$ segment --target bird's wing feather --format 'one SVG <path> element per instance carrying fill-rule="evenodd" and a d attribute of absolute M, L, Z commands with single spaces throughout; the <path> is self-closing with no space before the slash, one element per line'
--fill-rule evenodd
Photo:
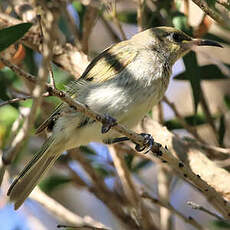
<path fill-rule="evenodd" d="M 135 50 L 129 48 L 131 47 L 127 45 L 127 41 L 122 42 L 114 45 L 105 50 L 100 54 L 92 60 L 92 61 L 88 66 L 83 74 L 80 79 L 84 79 L 88 81 L 92 81 L 96 83 L 98 83 L 106 81 L 111 79 L 116 75 L 121 72 L 124 68 L 133 61 L 139 51 Z"/>
<path fill-rule="evenodd" d="M 133 61 L 139 51 L 130 50 L 130 46 L 127 45 L 127 40 L 122 42 L 114 45 L 108 48 L 92 60 L 92 61 L 88 66 L 82 75 L 77 81 L 71 82 L 67 88 L 68 89 L 67 93 L 73 98 L 77 98 L 78 88 L 83 87 L 87 87 L 88 84 L 99 83 L 112 79 L 116 75 L 121 72 L 124 68 Z M 53 127 L 55 121 L 58 117 L 61 109 L 64 103 L 61 103 L 54 111 L 49 118 L 44 121 L 36 131 L 36 134 L 40 133 L 46 128 Z"/>
<path fill-rule="evenodd" d="M 54 122 L 55 118 L 57 118 L 59 115 L 59 113 L 63 105 L 63 103 L 60 103 L 55 109 L 51 115 L 38 127 L 35 133 L 35 134 L 39 134 L 40 133 L 45 129 L 50 126 L 51 122 Z"/>

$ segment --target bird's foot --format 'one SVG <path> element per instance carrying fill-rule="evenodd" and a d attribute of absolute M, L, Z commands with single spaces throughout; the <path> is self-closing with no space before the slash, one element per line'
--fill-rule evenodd
<path fill-rule="evenodd" d="M 130 140 L 128 137 L 120 137 L 116 138 L 103 140 L 104 143 L 107 144 L 113 144 L 122 142 Z"/>
<path fill-rule="evenodd" d="M 117 123 L 116 119 L 113 118 L 107 114 L 106 113 L 103 117 L 102 122 L 102 127 L 101 131 L 103 134 L 109 131 L 111 128 L 112 127 L 116 125 L 117 125 Z"/>
<path fill-rule="evenodd" d="M 154 141 L 153 137 L 149 134 L 143 133 L 139 134 L 144 138 L 144 141 L 143 146 L 141 146 L 138 144 L 136 144 L 135 149 L 135 150 L 139 152 L 143 151 L 146 147 L 148 147 L 147 151 L 143 154 L 147 154 L 151 149 L 153 147 Z"/>

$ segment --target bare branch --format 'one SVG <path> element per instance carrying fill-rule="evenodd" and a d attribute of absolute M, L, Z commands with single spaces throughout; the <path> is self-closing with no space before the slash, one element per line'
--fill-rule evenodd
<path fill-rule="evenodd" d="M 51 212 L 53 216 L 57 218 L 61 221 L 64 221 L 65 223 L 73 225 L 77 227 L 87 227 L 93 229 L 110 229 L 101 223 L 94 220 L 91 217 L 87 216 L 82 218 L 69 210 L 53 199 L 40 190 L 37 186 L 30 195 L 30 198 L 38 202 L 50 212 Z"/>
<path fill-rule="evenodd" d="M 83 22 L 84 26 L 83 28 L 82 37 L 81 41 L 82 47 L 83 52 L 88 53 L 88 45 L 89 37 L 92 31 L 93 27 L 95 24 L 97 20 L 98 12 L 97 8 L 93 7 L 89 5 L 86 9 L 86 11 L 84 15 Z"/>
<path fill-rule="evenodd" d="M 88 63 L 88 57 L 81 51 L 75 46 L 69 43 L 61 44 L 59 44 L 57 40 L 54 49 L 52 50 L 53 54 L 52 61 L 60 67 L 72 74 L 77 78 L 78 77 L 79 77 L 86 67 Z M 21 40 L 21 42 L 25 45 L 38 52 L 41 52 L 41 45 L 42 41 L 38 26 L 35 25 L 29 30 Z M 2 27 L 6 27 L 18 24 L 24 22 L 22 21 L 14 18 L 6 14 L 0 13 L 0 26 Z"/>
<path fill-rule="evenodd" d="M 144 192 L 141 196 L 146 199 L 150 200 L 153 204 L 160 205 L 158 206 L 163 207 L 167 209 L 173 214 L 175 214 L 183 220 L 184 222 L 189 224 L 196 228 L 196 229 L 200 230 L 204 230 L 206 229 L 202 226 L 195 220 L 191 217 L 190 216 L 188 217 L 184 216 L 181 212 L 177 211 L 169 202 L 165 202 L 155 198 L 153 198 L 146 192 Z"/>
<path fill-rule="evenodd" d="M 177 156 L 185 153 L 189 156 L 194 155 L 192 151 L 190 151 L 195 149 L 188 149 L 188 146 L 179 139 L 175 137 L 170 133 L 168 133 L 168 137 L 167 144 L 169 140 L 177 139 L 177 143 L 181 147 L 176 150 L 179 151 L 175 153 L 175 150 L 171 144 L 169 149 L 156 142 L 155 141 L 151 148 L 151 152 L 145 155 L 152 161 L 155 161 L 155 157 L 159 158 L 162 161 L 170 165 L 179 176 L 190 183 L 191 183 L 201 191 L 205 196 L 226 218 L 230 218 L 229 216 L 230 210 L 230 203 L 227 202 L 217 190 L 222 189 L 219 184 L 215 184 L 215 181 L 211 180 L 210 179 L 204 171 L 204 173 L 202 178 L 197 174 L 201 168 L 198 169 L 194 168 L 194 173 L 191 169 L 192 165 L 188 166 L 176 157 Z M 59 97 L 61 100 L 65 102 L 78 111 L 83 113 L 87 116 L 103 124 L 105 120 L 104 116 L 89 109 L 88 106 L 84 105 L 77 101 L 67 96 L 65 92 L 54 89 L 50 85 L 46 84 L 46 88 L 51 95 Z M 138 144 L 141 146 L 146 146 L 146 142 L 142 135 L 136 133 L 119 124 L 117 124 L 110 128 L 129 138 L 133 142 Z M 9 67 L 13 67 L 17 74 L 25 76 L 27 74 L 15 65 L 6 61 L 5 59 L 1 58 L 0 59 L 3 63 Z M 153 130 L 149 130 L 147 123 L 147 119 L 144 126 L 148 133 L 152 133 Z M 226 175 L 228 178 L 229 173 L 222 171 L 219 176 L 224 174 L 226 181 Z M 197 153 L 200 150 L 196 149 L 196 156 L 205 157 L 203 154 L 199 155 Z M 163 137 L 165 138 L 167 135 L 167 131 L 165 128 Z M 149 124 L 149 127 L 153 127 L 153 124 Z M 154 137 L 158 135 L 158 133 L 154 133 Z M 215 168 L 218 172 L 219 169 L 216 166 Z M 205 180 L 208 179 L 209 185 Z M 203 168 L 207 168 L 207 166 L 203 166 Z M 31 74 L 27 77 L 30 78 Z M 213 187 L 209 186 L 210 183 Z M 162 144 L 162 139 L 160 141 Z M 214 170 L 214 167 L 211 169 Z M 201 160 L 197 160 L 196 162 Z M 195 167 L 198 165 L 193 166 Z"/>
<path fill-rule="evenodd" d="M 145 0 L 138 0 L 137 13 L 137 20 L 138 30 L 139 32 L 143 30 L 143 23 L 144 25 L 143 21 L 143 17 Z"/>
<path fill-rule="evenodd" d="M 192 0 L 195 4 L 199 6 L 202 10 L 214 20 L 221 25 L 225 27 L 230 28 L 230 20 L 226 15 L 220 14 L 208 6 L 208 5 L 207 1 L 203 0 Z"/>
<path fill-rule="evenodd" d="M 112 7 L 112 13 L 111 11 L 112 17 L 114 22 L 118 28 L 121 34 L 122 38 L 122 40 L 126 40 L 127 38 L 125 33 L 119 20 L 117 15 L 116 0 L 113 0 Z"/>
<path fill-rule="evenodd" d="M 177 109 L 174 103 L 170 102 L 166 96 L 164 96 L 163 101 L 172 109 L 176 116 L 179 121 L 184 128 L 190 133 L 198 140 L 202 143 L 206 143 L 200 136 L 195 128 L 194 128 L 187 124 L 187 123 Z"/>
<path fill-rule="evenodd" d="M 151 217 L 149 212 L 146 207 L 141 200 L 138 193 L 137 192 L 134 184 L 131 178 L 131 176 L 125 163 L 123 157 L 120 152 L 116 151 L 116 144 L 115 146 L 111 146 L 109 147 L 110 153 L 113 159 L 113 161 L 120 179 L 123 186 L 126 197 L 132 205 L 133 209 L 134 207 L 136 211 L 136 217 L 138 221 L 144 229 L 156 229 L 153 222 L 152 217 Z"/>
<path fill-rule="evenodd" d="M 33 96 L 23 96 L 25 97 L 20 97 L 11 99 L 0 103 L 0 107 L 4 106 L 8 104 L 14 103 L 27 100 L 29 99 L 33 99 Z M 42 97 L 46 97 L 50 95 L 48 93 L 44 93 L 42 96 Z"/>
<path fill-rule="evenodd" d="M 207 209 L 200 205 L 199 205 L 194 202 L 190 201 L 188 201 L 187 204 L 188 205 L 193 209 L 199 210 L 204 212 L 218 219 L 219 220 L 225 221 L 221 217 Z"/>

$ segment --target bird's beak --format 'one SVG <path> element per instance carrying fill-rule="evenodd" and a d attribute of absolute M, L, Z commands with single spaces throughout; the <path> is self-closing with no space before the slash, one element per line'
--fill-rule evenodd
<path fill-rule="evenodd" d="M 211 40 L 199 39 L 194 39 L 190 42 L 192 47 L 193 45 L 200 46 L 214 46 L 223 48 L 223 46 L 216 42 Z"/>

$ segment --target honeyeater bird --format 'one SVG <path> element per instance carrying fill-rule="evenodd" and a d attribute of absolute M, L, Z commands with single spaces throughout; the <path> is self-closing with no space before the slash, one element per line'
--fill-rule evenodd
<path fill-rule="evenodd" d="M 169 81 L 173 64 L 180 58 L 191 50 L 194 46 L 214 46 L 221 47 L 221 45 L 214 41 L 199 39 L 195 39 L 189 36 L 177 29 L 169 27 L 158 27 L 148 29 L 135 35 L 130 39 L 113 45 L 105 50 L 93 59 L 84 72 L 79 80 L 74 81 L 69 86 L 69 95 L 73 98 L 86 105 L 91 109 L 102 114 L 107 114 L 115 118 L 117 122 L 129 128 L 134 127 L 144 116 L 149 110 L 161 100 L 168 86 Z M 15 205 L 15 209 L 18 209 L 50 167 L 54 164 L 63 151 L 82 145 L 86 145 L 90 142 L 101 142 L 119 137 L 119 134 L 112 130 L 104 134 L 101 133 L 101 124 L 87 117 L 83 114 L 70 107 L 63 102 L 53 113 L 38 129 L 37 134 L 45 129 L 51 132 L 49 137 L 35 156 L 25 167 L 13 182 L 8 190 L 8 194 Z"/>

